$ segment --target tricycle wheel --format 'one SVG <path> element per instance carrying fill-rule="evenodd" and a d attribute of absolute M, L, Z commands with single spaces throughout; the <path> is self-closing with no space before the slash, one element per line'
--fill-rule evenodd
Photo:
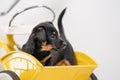
<path fill-rule="evenodd" d="M 93 72 L 90 76 L 89 80 L 98 80 L 94 73 Z"/>
<path fill-rule="evenodd" d="M 0 74 L 0 80 L 20 80 L 20 79 L 15 72 L 7 70 L 3 70 L 5 71 L 1 71 Z"/>

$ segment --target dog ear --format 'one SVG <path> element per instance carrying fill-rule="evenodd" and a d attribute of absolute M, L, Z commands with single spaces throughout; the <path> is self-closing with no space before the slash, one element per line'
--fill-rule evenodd
<path fill-rule="evenodd" d="M 38 39 L 40 41 L 38 42 L 42 42 L 46 41 L 46 32 L 44 28 L 45 27 L 39 27 L 37 32 L 33 33 L 35 34 L 34 39 Z"/>
<path fill-rule="evenodd" d="M 34 40 L 32 37 L 34 34 L 31 34 L 27 42 L 25 42 L 27 43 L 23 45 L 22 50 L 23 51 L 27 52 L 28 53 L 33 54 L 34 52 L 35 47 Z"/>
<path fill-rule="evenodd" d="M 44 28 L 42 27 L 35 27 L 32 32 L 27 42 L 25 42 L 27 43 L 23 45 L 22 50 L 28 53 L 33 54 L 36 48 L 37 49 L 38 48 L 43 44 L 41 43 L 46 41 L 46 33 Z"/>

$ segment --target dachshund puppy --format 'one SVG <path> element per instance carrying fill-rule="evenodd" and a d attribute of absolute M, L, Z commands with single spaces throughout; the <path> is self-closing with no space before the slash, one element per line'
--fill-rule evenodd
<path fill-rule="evenodd" d="M 65 40 L 64 42 L 59 36 L 57 31 L 52 23 L 53 22 L 44 22 L 42 23 L 41 23 L 33 28 L 32 32 L 27 42 L 23 45 L 22 50 L 32 55 L 36 58 L 42 63 L 43 63 L 43 65 L 47 66 L 51 65 L 55 65 L 57 62 L 57 60 L 59 56 L 59 52 L 61 52 L 66 46 Z"/>
<path fill-rule="evenodd" d="M 29 53 L 39 60 L 43 65 L 48 66 L 65 64 L 66 65 L 74 65 L 76 64 L 76 60 L 75 58 L 73 49 L 71 45 L 67 39 L 66 39 L 63 28 L 62 23 L 62 18 L 64 14 L 66 9 L 62 11 L 60 15 L 58 20 L 58 24 L 59 28 L 60 36 L 59 36 L 57 31 L 52 23 L 53 22 L 45 22 L 41 23 L 34 28 L 33 29 L 33 30 L 27 42 L 23 45 L 22 50 L 28 53 Z"/>

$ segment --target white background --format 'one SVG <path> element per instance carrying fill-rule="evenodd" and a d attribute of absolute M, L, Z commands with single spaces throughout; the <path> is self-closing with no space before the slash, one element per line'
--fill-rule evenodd
<path fill-rule="evenodd" d="M 67 11 L 64 17 L 63 22 L 64 27 L 66 35 L 68 39 L 71 43 L 76 51 L 80 51 L 84 52 L 93 58 L 98 64 L 98 68 L 94 69 L 96 70 L 94 71 L 97 76 L 99 80 L 119 80 L 120 78 L 120 33 L 120 0 L 66 0 L 66 3 L 65 0 L 44 0 L 44 2 L 41 0 L 21 0 L 15 7 L 11 12 L 4 16 L 0 16 L 0 28 L 4 29 L 7 24 L 8 26 L 8 23 L 10 19 L 16 12 L 29 6 L 35 5 L 40 3 L 41 4 L 46 4 L 53 8 L 57 14 L 57 18 L 61 10 L 66 6 L 67 6 Z M 35 13 L 36 15 L 37 17 L 35 17 L 35 15 L 31 14 L 26 15 L 28 14 L 22 15 L 25 17 L 19 17 L 18 23 L 17 24 L 17 19 L 16 21 L 17 25 L 19 22 L 24 22 L 27 24 L 27 22 L 31 23 L 33 22 L 35 23 L 36 21 L 40 23 L 42 21 L 38 21 L 38 17 L 39 17 L 45 14 L 41 14 Z M 23 44 L 25 41 L 26 40 L 24 36 L 18 36 L 20 37 L 16 37 L 16 42 Z M 27 19 L 26 22 L 25 22 L 24 18 L 27 16 L 31 16 L 31 19 Z M 1 30 L 0 33 L 1 36 L 5 35 L 4 34 L 3 30 Z M 57 29 L 56 20 L 54 23 Z M 23 42 L 20 41 L 22 40 Z"/>

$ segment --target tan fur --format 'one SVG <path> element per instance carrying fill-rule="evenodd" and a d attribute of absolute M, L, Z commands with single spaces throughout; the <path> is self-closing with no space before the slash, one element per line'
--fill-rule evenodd
<path fill-rule="evenodd" d="M 49 55 L 46 57 L 42 60 L 41 59 L 41 63 L 45 64 L 44 63 L 52 56 L 50 55 Z"/>
<path fill-rule="evenodd" d="M 69 66 L 71 65 L 68 60 L 64 59 L 62 60 L 55 65 L 57 66 L 61 66 L 63 64 Z"/>
<path fill-rule="evenodd" d="M 41 51 L 50 51 L 53 47 L 54 49 L 54 46 L 49 44 L 46 43 L 48 42 L 44 42 L 42 43 L 42 47 Z"/>

